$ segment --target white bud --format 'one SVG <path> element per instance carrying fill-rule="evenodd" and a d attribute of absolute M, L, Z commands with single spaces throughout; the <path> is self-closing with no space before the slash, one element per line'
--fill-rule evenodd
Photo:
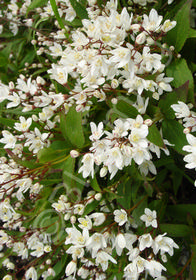
<path fill-rule="evenodd" d="M 40 266 L 41 271 L 42 270 L 46 267 L 42 264 Z"/>
<path fill-rule="evenodd" d="M 100 193 L 96 193 L 95 196 L 95 200 L 100 201 L 102 197 L 102 194 Z"/>
<path fill-rule="evenodd" d="M 67 276 L 69 276 L 75 272 L 76 270 L 76 261 L 74 261 L 72 260 L 67 266 L 65 272 Z"/>
<path fill-rule="evenodd" d="M 190 133 L 191 129 L 187 127 L 187 129 L 186 127 L 183 131 L 184 134 L 186 134 Z"/>
<path fill-rule="evenodd" d="M 76 217 L 75 216 L 71 216 L 70 220 L 73 225 L 76 221 Z"/>
<path fill-rule="evenodd" d="M 154 92 L 152 96 L 154 99 L 159 100 L 160 97 L 158 93 L 156 92 Z"/>
<path fill-rule="evenodd" d="M 174 51 L 175 47 L 173 46 L 171 46 L 168 48 L 172 51 Z"/>
<path fill-rule="evenodd" d="M 118 87 L 119 85 L 119 83 L 117 79 L 112 79 L 111 83 L 111 87 L 114 89 Z"/>
<path fill-rule="evenodd" d="M 105 166 L 101 168 L 100 173 L 100 177 L 105 177 L 108 171 L 108 168 Z"/>
<path fill-rule="evenodd" d="M 146 126 L 151 126 L 153 122 L 151 119 L 146 119 L 144 122 L 144 124 L 148 125 Z"/>
<path fill-rule="evenodd" d="M 177 58 L 181 58 L 181 54 L 179 54 L 178 53 Z"/>
<path fill-rule="evenodd" d="M 32 120 L 36 122 L 38 121 L 38 117 L 36 115 L 32 115 Z"/>
<path fill-rule="evenodd" d="M 112 98 L 111 100 L 112 104 L 116 105 L 118 103 L 118 99 L 116 98 Z"/>
<path fill-rule="evenodd" d="M 64 220 L 66 221 L 70 219 L 71 214 L 70 213 L 66 213 L 64 216 Z"/>
<path fill-rule="evenodd" d="M 143 44 L 146 40 L 146 34 L 143 32 L 138 35 L 137 36 L 135 42 L 138 44 Z"/>
<path fill-rule="evenodd" d="M 46 83 L 44 79 L 41 77 L 39 75 L 36 79 L 37 84 L 44 85 Z"/>
<path fill-rule="evenodd" d="M 70 152 L 70 156 L 73 158 L 77 158 L 79 156 L 79 152 L 75 150 L 71 150 Z"/>
<path fill-rule="evenodd" d="M 47 265 L 50 265 L 52 263 L 51 259 L 47 259 L 46 262 Z"/>

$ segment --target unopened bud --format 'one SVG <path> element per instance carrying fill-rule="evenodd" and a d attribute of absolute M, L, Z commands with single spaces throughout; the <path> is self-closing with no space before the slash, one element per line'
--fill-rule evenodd
<path fill-rule="evenodd" d="M 47 259 L 46 262 L 47 265 L 50 265 L 52 263 L 51 259 Z"/>
<path fill-rule="evenodd" d="M 112 98 L 111 100 L 112 104 L 116 105 L 118 103 L 118 99 L 116 98 Z"/>
<path fill-rule="evenodd" d="M 77 158 L 79 156 L 79 152 L 75 150 L 71 150 L 70 152 L 70 156 L 73 158 Z"/>
<path fill-rule="evenodd" d="M 186 134 L 190 133 L 191 129 L 187 127 L 187 129 L 186 127 L 183 131 L 184 134 Z"/>
<path fill-rule="evenodd" d="M 100 193 L 96 193 L 95 196 L 95 200 L 100 201 L 102 197 L 102 194 Z"/>
<path fill-rule="evenodd" d="M 70 221 L 73 225 L 76 221 L 76 217 L 75 216 L 71 216 Z"/>
<path fill-rule="evenodd" d="M 108 171 L 108 168 L 105 166 L 101 168 L 100 173 L 100 177 L 105 177 Z"/>
<path fill-rule="evenodd" d="M 146 36 L 144 32 L 143 32 L 139 34 L 136 38 L 135 42 L 138 44 L 143 44 L 146 40 Z"/>
<path fill-rule="evenodd" d="M 114 89 L 118 87 L 119 85 L 119 83 L 117 79 L 112 79 L 111 83 L 111 87 Z"/>
<path fill-rule="evenodd" d="M 146 126 L 151 126 L 153 122 L 151 119 L 146 119 L 144 122 L 144 124 L 148 125 Z"/>

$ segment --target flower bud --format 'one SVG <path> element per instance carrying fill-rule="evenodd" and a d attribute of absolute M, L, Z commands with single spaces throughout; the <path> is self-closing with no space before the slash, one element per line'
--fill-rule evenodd
<path fill-rule="evenodd" d="M 116 105 L 118 103 L 118 99 L 116 98 L 112 98 L 111 100 L 112 104 Z"/>
<path fill-rule="evenodd" d="M 79 156 L 79 152 L 75 150 L 71 150 L 70 152 L 70 156 L 73 158 L 77 158 Z"/>
<path fill-rule="evenodd" d="M 142 44 L 146 41 L 146 36 L 144 32 L 143 32 L 138 35 L 137 36 L 135 41 L 136 43 L 141 45 Z"/>
<path fill-rule="evenodd" d="M 95 196 L 95 200 L 100 201 L 102 197 L 102 194 L 100 193 L 96 193 Z"/>
<path fill-rule="evenodd" d="M 105 166 L 101 168 L 100 173 L 100 177 L 105 177 L 108 171 L 108 168 Z"/>
<path fill-rule="evenodd" d="M 144 122 L 144 124 L 148 125 L 146 126 L 151 126 L 153 123 L 154 122 L 150 119 L 146 119 Z"/>

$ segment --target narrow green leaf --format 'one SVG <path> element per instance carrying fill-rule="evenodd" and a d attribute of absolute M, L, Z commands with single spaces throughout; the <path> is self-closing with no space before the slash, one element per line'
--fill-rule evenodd
<path fill-rule="evenodd" d="M 159 101 L 159 107 L 161 111 L 161 112 L 164 116 L 165 119 L 175 119 L 175 114 L 172 108 L 171 107 L 172 104 L 176 104 L 178 101 L 177 96 L 175 92 L 171 92 L 173 93 L 169 93 L 162 97 L 164 98 Z"/>
<path fill-rule="evenodd" d="M 148 140 L 152 143 L 160 147 L 164 147 L 164 143 L 160 133 L 155 124 L 155 122 L 153 125 L 149 127 L 149 133 L 147 137 Z"/>
<path fill-rule="evenodd" d="M 129 100 L 123 99 L 125 100 L 119 100 L 117 104 L 113 107 L 114 112 L 118 114 L 120 117 L 125 118 L 129 118 L 127 117 L 133 118 L 137 117 L 138 113 L 137 109 L 131 105 Z"/>
<path fill-rule="evenodd" d="M 191 263 L 192 277 L 192 279 L 196 279 L 196 264 L 195 266 L 196 262 L 196 244 L 191 244 L 192 254 L 193 252 L 193 257 Z"/>
<path fill-rule="evenodd" d="M 0 117 L 0 124 L 6 125 L 8 127 L 13 127 L 16 122 L 17 121 L 7 118 Z"/>
<path fill-rule="evenodd" d="M 82 125 L 82 116 L 81 112 L 76 112 L 75 108 L 73 107 L 71 107 L 69 111 L 65 117 L 65 122 L 64 133 L 62 130 L 63 136 L 64 134 L 75 147 L 82 148 L 85 142 Z"/>
<path fill-rule="evenodd" d="M 189 68 L 185 59 L 179 59 L 181 60 L 176 60 L 174 61 L 167 67 L 166 72 L 167 76 L 171 77 L 175 78 L 174 79 L 171 84 L 175 87 L 177 88 L 181 86 L 187 82 L 188 80 L 189 82 L 189 88 L 187 101 L 188 101 L 194 104 L 194 83 L 192 74 Z"/>
<path fill-rule="evenodd" d="M 101 192 L 101 188 L 100 188 L 96 178 L 97 177 L 93 176 L 95 177 L 90 179 L 91 185 L 92 188 L 97 192 Z"/>
<path fill-rule="evenodd" d="M 175 150 L 181 154 L 186 154 L 183 150 L 182 152 L 182 147 L 186 145 L 187 143 L 186 137 L 184 133 L 183 132 L 183 127 L 178 121 L 174 120 L 164 120 L 162 123 L 162 125 L 163 137 L 167 139 L 171 144 L 174 144 L 174 146 L 172 146 Z"/>
<path fill-rule="evenodd" d="M 36 8 L 41 7 L 47 4 L 48 0 L 33 0 L 29 6 L 28 5 L 27 13 L 32 10 Z"/>
<path fill-rule="evenodd" d="M 167 34 L 167 38 L 166 39 L 168 44 L 171 45 L 175 46 L 175 50 L 178 52 L 181 50 L 186 40 L 189 36 L 190 26 L 190 12 L 192 0 L 187 0 L 181 8 L 177 13 L 173 20 L 175 20 L 177 23 L 175 27 Z"/>
<path fill-rule="evenodd" d="M 75 0 L 70 0 L 70 2 L 77 15 L 80 19 L 88 19 L 88 14 L 85 7 Z"/>
<path fill-rule="evenodd" d="M 63 181 L 68 191 L 69 189 L 70 191 L 71 185 L 72 187 L 72 183 L 74 180 L 74 174 L 73 176 L 75 164 L 75 159 L 71 157 L 68 157 L 64 163 L 63 168 Z"/>
<path fill-rule="evenodd" d="M 192 218 L 196 221 L 196 204 L 181 204 L 177 205 L 171 205 L 167 207 L 167 211 L 168 215 L 180 221 L 184 221 L 183 222 L 187 220 L 187 214 L 190 214 Z"/>
<path fill-rule="evenodd" d="M 174 237 L 183 237 L 190 236 L 192 233 L 192 228 L 189 226 L 181 224 L 160 224 L 160 228 L 162 232 L 165 232 L 169 235 L 167 236 Z"/>
<path fill-rule="evenodd" d="M 54 150 L 50 147 L 47 148 L 44 148 L 39 151 L 37 155 L 38 159 L 39 159 L 39 163 L 46 163 L 50 161 L 53 161 L 63 158 L 64 155 L 66 155 L 66 150 L 58 150 L 60 151 Z"/>
<path fill-rule="evenodd" d="M 66 30 L 62 20 L 59 14 L 58 9 L 56 2 L 56 0 L 50 0 L 50 3 L 52 7 L 53 11 L 55 15 L 56 19 L 57 20 L 60 27 L 65 30 L 65 34 L 67 38 L 68 36 L 67 30 Z"/>

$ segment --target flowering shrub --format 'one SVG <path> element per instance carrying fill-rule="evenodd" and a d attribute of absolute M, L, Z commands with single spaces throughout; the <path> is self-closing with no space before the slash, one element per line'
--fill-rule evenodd
<path fill-rule="evenodd" d="M 7 1 L 3 0 L 0 16 L 0 30 L 2 41 L 0 47 L 0 122 L 2 134 L 0 140 L 0 224 L 0 267 L 2 280 L 23 279 L 67 279 L 128 280 L 151 279 L 159 280 L 172 279 L 196 279 L 196 232 L 194 227 L 196 219 L 195 195 L 196 141 L 196 118 L 193 74 L 195 70 L 194 55 L 195 48 L 194 9 L 196 5 L 195 1 L 137 0 L 126 1 L 110 0 L 45 0 Z"/>

